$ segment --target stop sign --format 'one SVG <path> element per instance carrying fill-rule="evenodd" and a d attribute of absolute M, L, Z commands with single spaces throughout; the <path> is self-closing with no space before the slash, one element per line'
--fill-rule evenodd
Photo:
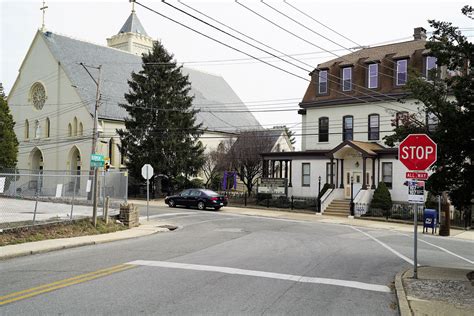
<path fill-rule="evenodd" d="M 399 160 L 405 165 L 408 170 L 425 170 L 431 166 L 437 159 L 437 145 L 431 138 L 424 134 L 412 134 L 408 136 L 400 143 L 398 151 Z"/>

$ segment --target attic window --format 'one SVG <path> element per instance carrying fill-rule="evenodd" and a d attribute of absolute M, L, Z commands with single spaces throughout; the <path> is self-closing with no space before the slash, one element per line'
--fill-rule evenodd
<path fill-rule="evenodd" d="M 343 85 L 342 90 L 345 91 L 351 91 L 352 89 L 352 67 L 347 67 L 342 69 Z"/>
<path fill-rule="evenodd" d="M 397 86 L 401 85 L 405 85 L 407 81 L 407 60 L 405 59 L 401 60 L 398 60 L 396 66 L 397 67 L 396 72 L 396 84 Z"/>
<path fill-rule="evenodd" d="M 327 70 L 322 70 L 320 71 L 319 72 L 319 85 L 318 83 L 319 89 L 319 94 L 326 94 L 327 92 L 328 85 L 327 84 Z"/>

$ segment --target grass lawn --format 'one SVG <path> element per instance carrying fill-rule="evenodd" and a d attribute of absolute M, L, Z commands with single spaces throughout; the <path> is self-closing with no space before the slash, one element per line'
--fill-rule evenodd
<path fill-rule="evenodd" d="M 102 234 L 128 229 L 124 225 L 115 223 L 115 220 L 110 220 L 108 224 L 105 224 L 105 221 L 101 219 L 97 219 L 97 227 L 93 226 L 91 219 L 87 218 L 85 219 L 75 220 L 70 222 L 66 222 L 53 224 L 8 230 L 3 231 L 0 235 L 0 246 L 1 246 L 51 239 L 75 237 L 80 236 Z"/>

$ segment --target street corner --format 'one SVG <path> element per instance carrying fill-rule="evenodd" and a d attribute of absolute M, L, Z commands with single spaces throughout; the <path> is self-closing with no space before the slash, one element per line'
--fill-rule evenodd
<path fill-rule="evenodd" d="M 418 276 L 415 280 L 413 276 L 413 269 L 408 269 L 398 273 L 395 280 L 395 284 L 399 305 L 400 315 L 474 315 L 474 269 L 460 269 L 424 266 L 418 268 Z"/>

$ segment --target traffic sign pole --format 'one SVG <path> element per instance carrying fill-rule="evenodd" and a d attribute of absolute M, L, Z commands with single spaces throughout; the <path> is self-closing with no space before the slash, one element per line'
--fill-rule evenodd
<path fill-rule="evenodd" d="M 424 171 L 433 165 L 437 159 L 437 145 L 427 134 L 410 134 L 399 144 L 398 155 L 400 161 L 408 170 L 414 172 L 407 172 L 406 177 L 415 181 L 426 178 L 428 176 L 426 172 L 416 172 L 419 171 Z M 424 202 L 424 184 L 422 192 L 423 196 L 420 200 L 417 197 L 417 184 L 411 182 L 409 186 L 409 202 L 413 202 L 414 216 L 414 269 L 413 278 L 417 280 L 417 220 L 419 204 Z"/>
<path fill-rule="evenodd" d="M 149 173 L 148 167 L 146 170 L 147 186 L 147 221 L 149 221 L 149 176 L 148 171 Z"/>
<path fill-rule="evenodd" d="M 142 176 L 142 177 L 146 179 L 147 187 L 147 221 L 149 221 L 149 180 L 153 175 L 154 171 L 152 166 L 149 164 L 144 164 L 141 170 Z"/>

